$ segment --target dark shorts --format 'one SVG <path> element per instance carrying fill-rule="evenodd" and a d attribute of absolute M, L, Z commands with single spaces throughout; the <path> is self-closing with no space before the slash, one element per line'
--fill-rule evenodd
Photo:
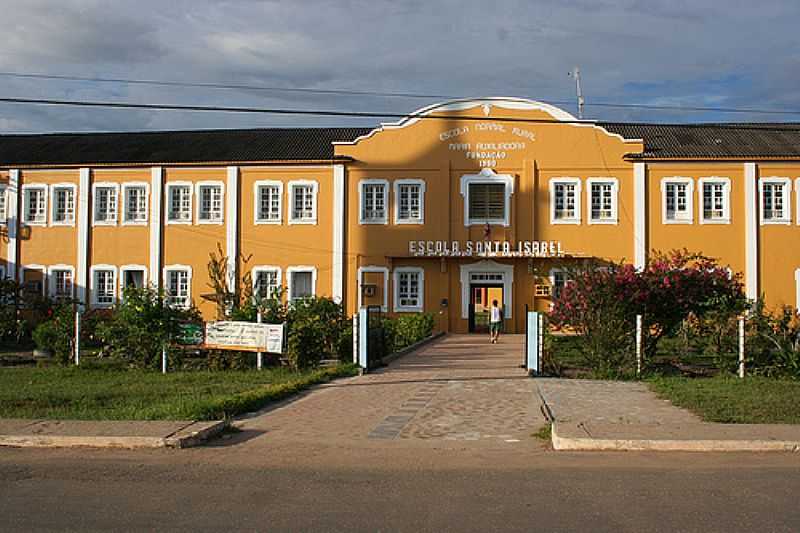
<path fill-rule="evenodd" d="M 500 333 L 501 330 L 502 322 L 491 322 L 490 325 L 490 332 L 493 333 Z"/>

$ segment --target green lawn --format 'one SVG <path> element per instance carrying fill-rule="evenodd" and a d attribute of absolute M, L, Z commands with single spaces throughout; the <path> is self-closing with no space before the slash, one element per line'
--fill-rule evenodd
<path fill-rule="evenodd" d="M 292 372 L 282 368 L 259 371 L 175 372 L 164 375 L 152 371 L 70 367 L 28 368 L 0 368 L 0 418 L 28 418 L 108 420 L 166 420 L 219 419 L 258 409 L 270 402 L 284 398 L 312 385 L 337 377 L 356 374 L 356 369 L 351 364 L 302 372 Z"/>
<path fill-rule="evenodd" d="M 759 377 L 748 377 L 742 380 L 730 375 L 708 378 L 664 377 L 653 378 L 649 382 L 651 388 L 662 397 L 668 399 L 675 405 L 687 408 L 700 416 L 706 421 L 726 423 L 777 423 L 800 424 L 800 381 L 775 379 Z"/>

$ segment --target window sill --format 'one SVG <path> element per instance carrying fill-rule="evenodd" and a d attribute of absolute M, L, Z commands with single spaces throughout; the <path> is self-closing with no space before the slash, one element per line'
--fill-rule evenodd
<path fill-rule="evenodd" d="M 681 220 L 679 219 L 662 219 L 662 224 L 667 225 L 690 225 L 694 223 L 692 219 Z"/>
<path fill-rule="evenodd" d="M 363 220 L 359 220 L 359 224 L 362 225 L 388 225 L 388 220 L 386 219 L 372 220 L 361 219 Z"/>
<path fill-rule="evenodd" d="M 600 220 L 589 219 L 588 222 L 589 225 L 618 225 L 618 219 L 598 219 Z"/>
<path fill-rule="evenodd" d="M 550 218 L 550 225 L 581 225 L 581 220 L 577 218 L 573 219 L 558 219 Z"/>
<path fill-rule="evenodd" d="M 766 220 L 761 220 L 760 223 L 762 226 L 771 225 L 791 225 L 791 220 L 785 219 L 764 219 Z"/>
<path fill-rule="evenodd" d="M 167 225 L 192 225 L 192 221 L 190 220 L 171 220 L 167 219 L 165 223 Z"/>
<path fill-rule="evenodd" d="M 395 306 L 393 311 L 396 313 L 419 313 L 423 311 L 422 307 L 399 307 Z"/>
<path fill-rule="evenodd" d="M 222 225 L 224 224 L 224 220 L 220 219 L 221 220 L 204 220 L 198 219 L 197 224 L 200 225 Z"/>
<path fill-rule="evenodd" d="M 282 219 L 273 220 L 265 219 L 255 219 L 254 222 L 255 225 L 282 225 Z"/>
<path fill-rule="evenodd" d="M 123 226 L 145 226 L 149 225 L 147 220 L 143 221 L 124 221 L 120 224 Z"/>
<path fill-rule="evenodd" d="M 72 222 L 52 222 L 48 225 L 51 227 L 75 227 L 75 223 L 74 221 Z"/>
<path fill-rule="evenodd" d="M 730 219 L 701 219 L 700 224 L 703 225 L 726 225 L 731 223 Z"/>
<path fill-rule="evenodd" d="M 474 226 L 484 226 L 487 224 L 491 226 L 500 226 L 507 227 L 510 225 L 508 221 L 501 219 L 479 220 L 474 220 L 470 219 L 465 222 L 465 227 Z"/>
<path fill-rule="evenodd" d="M 114 221 L 94 221 L 92 222 L 92 226 L 117 226 L 118 224 L 116 220 Z"/>
<path fill-rule="evenodd" d="M 315 225 L 317 224 L 317 220 L 316 218 L 314 219 L 290 219 L 288 223 L 290 225 Z"/>
<path fill-rule="evenodd" d="M 424 225 L 424 219 L 395 219 L 394 223 L 397 225 Z"/>

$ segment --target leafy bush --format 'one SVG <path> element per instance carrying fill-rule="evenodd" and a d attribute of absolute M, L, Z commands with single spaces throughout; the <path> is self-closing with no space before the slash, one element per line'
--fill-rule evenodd
<path fill-rule="evenodd" d="M 294 368 L 306 368 L 318 365 L 322 359 L 340 359 L 343 341 L 342 336 L 349 326 L 349 321 L 345 315 L 343 307 L 329 298 L 314 298 L 301 299 L 291 303 L 287 308 L 286 321 L 288 329 L 288 337 L 287 356 L 290 363 Z"/>
<path fill-rule="evenodd" d="M 158 368 L 160 364 L 162 347 L 178 335 L 180 324 L 184 322 L 195 322 L 201 320 L 196 309 L 179 309 L 168 305 L 164 294 L 151 288 L 126 288 L 122 298 L 106 321 L 100 322 L 97 326 L 97 334 L 111 356 L 126 360 L 135 366 L 142 367 Z"/>
<path fill-rule="evenodd" d="M 754 373 L 770 376 L 776 376 L 800 378 L 800 320 L 796 312 L 789 306 L 785 306 L 774 312 L 770 312 L 765 308 L 763 300 L 758 300 L 751 308 L 746 324 L 746 338 L 745 343 L 748 368 Z"/>
<path fill-rule="evenodd" d="M 391 348 L 390 353 L 396 352 L 421 340 L 431 335 L 434 324 L 434 316 L 428 313 L 420 313 L 418 314 L 403 314 L 393 319 L 388 320 L 392 325 L 392 339 L 389 345 Z"/>
<path fill-rule="evenodd" d="M 74 311 L 72 306 L 65 304 L 57 307 L 50 318 L 40 323 L 34 330 L 32 336 L 38 349 L 51 351 L 55 359 L 62 364 L 69 364 L 74 348 Z"/>

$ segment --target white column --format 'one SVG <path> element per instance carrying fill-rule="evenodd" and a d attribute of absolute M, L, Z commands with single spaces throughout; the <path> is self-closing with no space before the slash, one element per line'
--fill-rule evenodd
<path fill-rule="evenodd" d="M 90 222 L 89 216 L 90 198 L 90 178 L 91 172 L 89 168 L 81 168 L 79 172 L 78 203 L 77 254 L 76 277 L 77 299 L 85 309 L 87 302 L 88 275 L 89 269 L 89 244 Z"/>
<path fill-rule="evenodd" d="M 745 289 L 747 298 L 754 300 L 759 297 L 758 278 L 758 208 L 756 189 L 756 163 L 745 163 L 744 167 L 745 181 L 744 179 L 745 192 L 744 196 L 745 206 Z"/>
<path fill-rule="evenodd" d="M 647 225 L 647 210 L 646 205 L 647 201 L 646 186 L 646 164 L 642 162 L 634 163 L 634 264 L 637 270 L 642 270 L 645 266 L 647 255 L 646 229 Z"/>
<path fill-rule="evenodd" d="M 345 194 L 346 181 L 345 178 L 345 168 L 343 164 L 334 164 L 333 169 L 333 243 L 332 248 L 333 252 L 332 265 L 332 296 L 335 302 L 341 302 L 344 294 L 344 234 L 346 223 Z"/>
<path fill-rule="evenodd" d="M 150 284 L 156 288 L 160 285 L 162 266 L 161 256 L 162 240 L 162 234 L 163 172 L 162 167 L 151 167 L 151 195 L 149 241 L 149 262 Z"/>
<path fill-rule="evenodd" d="M 239 254 L 238 229 L 239 205 L 239 167 L 230 165 L 227 170 L 226 203 L 226 253 L 228 260 L 228 290 L 233 293 L 236 289 L 237 273 L 236 267 Z"/>
<path fill-rule="evenodd" d="M 16 169 L 9 170 L 9 182 L 7 190 L 6 204 L 7 230 L 8 234 L 7 253 L 7 262 L 6 275 L 13 280 L 18 280 L 18 239 L 19 217 L 19 190 L 20 192 L 19 179 L 20 171 Z"/>

